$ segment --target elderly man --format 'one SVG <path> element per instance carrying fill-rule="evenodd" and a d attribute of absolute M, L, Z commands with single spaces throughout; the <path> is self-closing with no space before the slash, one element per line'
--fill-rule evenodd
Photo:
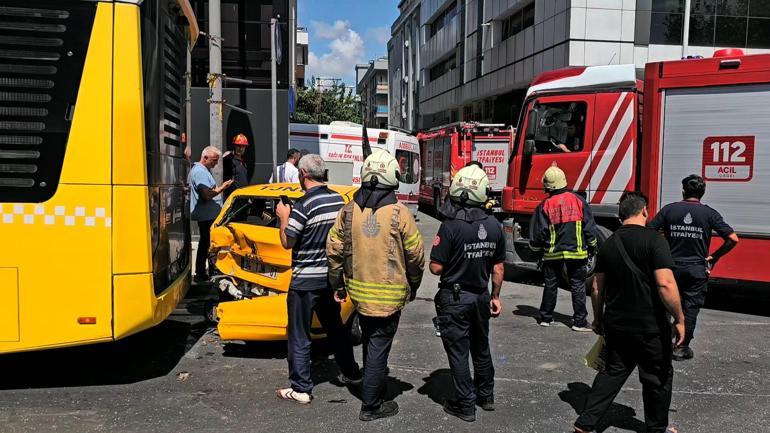
<path fill-rule="evenodd" d="M 288 355 L 290 387 L 276 390 L 277 398 L 304 404 L 312 402 L 311 353 L 311 328 L 313 312 L 315 312 L 328 337 L 341 372 L 338 378 L 345 385 L 361 384 L 361 372 L 354 358 L 352 345 L 348 339 L 340 315 L 340 306 L 336 303 L 328 282 L 328 265 L 326 251 L 327 237 L 338 213 L 345 203 L 341 195 L 329 189 L 324 182 L 326 171 L 325 163 L 319 155 L 309 154 L 301 159 L 299 166 L 299 182 L 306 195 L 294 203 L 293 210 L 289 205 L 281 203 L 277 205 L 276 212 L 280 222 L 280 238 L 283 248 L 292 249 L 292 277 L 287 298 L 288 324 Z"/>
<path fill-rule="evenodd" d="M 221 194 L 232 184 L 232 180 L 225 181 L 222 185 L 218 186 L 210 171 L 218 164 L 221 156 L 221 151 L 215 147 L 210 146 L 203 149 L 199 162 L 194 163 L 189 175 L 191 220 L 197 221 L 200 236 L 196 255 L 195 272 L 195 282 L 207 282 L 209 278 L 206 267 L 210 240 L 210 232 L 211 226 L 221 210 L 222 202 Z"/>

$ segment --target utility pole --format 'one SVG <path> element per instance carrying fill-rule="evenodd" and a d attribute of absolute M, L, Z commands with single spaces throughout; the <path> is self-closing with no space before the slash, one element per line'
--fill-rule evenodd
<path fill-rule="evenodd" d="M 209 68 L 208 81 L 210 89 L 209 99 L 210 117 L 209 127 L 210 131 L 209 145 L 217 148 L 224 152 L 222 140 L 223 106 L 222 78 L 221 35 L 221 11 L 220 0 L 209 0 L 209 27 L 208 31 L 209 47 Z M 218 164 L 211 172 L 217 184 L 221 183 L 223 179 L 222 164 Z"/>
<path fill-rule="evenodd" d="M 682 53 L 681 57 L 685 57 L 688 55 L 689 47 L 689 36 L 690 18 L 691 0 L 685 0 L 684 20 L 683 29 L 683 38 Z"/>
<path fill-rule="evenodd" d="M 273 174 L 273 179 L 278 182 L 277 153 L 277 69 L 276 46 L 276 34 L 277 18 L 271 18 L 270 23 L 271 59 L 271 99 L 272 141 L 272 152 Z M 290 47 L 290 49 L 294 49 L 294 47 Z"/>

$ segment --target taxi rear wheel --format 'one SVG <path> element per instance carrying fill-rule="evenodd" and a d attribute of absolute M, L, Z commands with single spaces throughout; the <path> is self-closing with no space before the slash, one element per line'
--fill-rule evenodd
<path fill-rule="evenodd" d="M 348 336 L 350 341 L 353 346 L 357 346 L 361 344 L 362 340 L 362 333 L 360 325 L 359 316 L 357 312 L 353 312 L 350 317 L 347 324 L 348 330 Z"/>

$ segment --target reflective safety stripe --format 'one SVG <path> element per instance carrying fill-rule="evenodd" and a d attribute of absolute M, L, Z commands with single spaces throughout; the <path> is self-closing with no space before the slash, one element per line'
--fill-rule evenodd
<path fill-rule="evenodd" d="M 374 299 L 393 300 L 401 300 L 406 296 L 405 292 L 394 292 L 377 290 L 367 289 L 362 289 L 349 286 L 348 291 L 356 296 L 360 296 L 367 297 Z"/>
<path fill-rule="evenodd" d="M 421 281 L 422 279 L 422 275 L 414 275 L 412 276 L 408 276 L 408 280 L 411 281 Z"/>
<path fill-rule="evenodd" d="M 417 232 L 410 236 L 405 240 L 403 244 L 405 248 L 411 248 L 415 246 L 419 243 L 420 238 L 420 234 L 421 233 Z"/>
<path fill-rule="evenodd" d="M 355 286 L 363 288 L 379 289 L 386 290 L 404 290 L 406 287 L 403 285 L 394 284 L 374 283 L 368 283 L 356 280 L 351 278 L 346 281 L 351 286 Z"/>
<path fill-rule="evenodd" d="M 371 308 L 375 308 L 378 306 L 385 306 L 397 308 L 401 307 L 406 303 L 403 299 L 398 301 L 390 300 L 385 300 L 374 298 L 363 297 L 359 295 L 354 295 L 351 291 L 350 295 L 352 300 L 358 303 L 373 304 Z"/>
<path fill-rule="evenodd" d="M 550 237 L 550 244 L 549 253 L 553 253 L 555 248 L 556 242 L 556 233 L 554 225 L 549 225 Z"/>
<path fill-rule="evenodd" d="M 587 259 L 588 255 L 587 251 L 569 252 L 571 251 L 562 251 L 560 252 L 549 252 L 544 254 L 543 259 L 546 260 L 569 259 Z"/>
<path fill-rule="evenodd" d="M 575 231 L 576 229 L 577 250 L 578 251 L 583 251 L 582 226 L 582 222 L 583 221 L 579 220 L 575 222 L 576 226 Z"/>
<path fill-rule="evenodd" d="M 337 240 L 343 240 L 342 234 L 339 230 L 334 227 L 333 226 L 330 230 L 329 235 Z"/>

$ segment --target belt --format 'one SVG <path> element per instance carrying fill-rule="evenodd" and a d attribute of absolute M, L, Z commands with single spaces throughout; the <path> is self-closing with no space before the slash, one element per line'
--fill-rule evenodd
<path fill-rule="evenodd" d="M 459 286 L 459 290 L 462 291 L 474 293 L 478 294 L 484 292 L 489 288 L 485 287 L 477 287 L 455 283 L 439 283 L 438 287 L 441 290 L 448 290 L 452 291 L 455 290 L 455 286 Z"/>

